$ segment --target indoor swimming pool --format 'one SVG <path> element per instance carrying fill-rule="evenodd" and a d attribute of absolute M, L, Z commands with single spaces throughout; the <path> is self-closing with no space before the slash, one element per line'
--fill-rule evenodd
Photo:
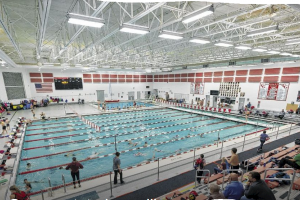
<path fill-rule="evenodd" d="M 264 127 L 241 123 L 204 115 L 194 114 L 188 112 L 165 108 L 145 110 L 117 113 L 84 116 L 84 119 L 95 124 L 101 128 L 100 132 L 83 122 L 81 118 L 77 117 L 62 118 L 45 121 L 35 121 L 32 125 L 28 126 L 25 134 L 22 152 L 17 175 L 16 185 L 24 190 L 24 185 L 23 180 L 26 178 L 33 185 L 32 193 L 48 187 L 48 176 L 51 180 L 52 187 L 57 186 L 62 184 L 62 174 L 64 174 L 67 183 L 71 182 L 70 171 L 60 168 L 71 162 L 73 156 L 77 157 L 84 167 L 80 173 L 81 180 L 87 178 L 106 173 L 112 170 L 112 159 L 116 150 L 121 152 L 121 167 L 124 168 L 136 165 L 140 163 L 149 161 L 155 158 L 160 158 L 192 149 L 204 145 L 211 144 L 218 139 L 218 132 L 222 140 L 253 132 L 257 130 L 262 130 Z M 90 159 L 86 159 L 90 156 L 94 157 L 96 154 L 96 158 Z M 27 163 L 31 164 L 30 168 L 27 167 Z M 127 151 L 134 148 L 135 150 Z M 115 147 L 115 139 L 117 143 Z"/>

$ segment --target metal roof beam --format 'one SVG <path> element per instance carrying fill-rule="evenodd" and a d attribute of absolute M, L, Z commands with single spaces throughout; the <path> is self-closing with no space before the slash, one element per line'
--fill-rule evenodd
<path fill-rule="evenodd" d="M 24 60 L 24 58 L 21 51 L 19 46 L 17 42 L 16 43 L 16 38 L 15 33 L 13 28 L 14 27 L 9 24 L 10 22 L 10 21 L 5 8 L 3 4 L 2 0 L 0 2 L 0 23 L 3 29 L 6 33 L 12 43 L 18 54 L 21 59 Z"/>
<path fill-rule="evenodd" d="M 37 36 L 38 34 L 37 41 L 37 57 L 40 57 L 42 46 L 44 39 L 46 29 L 48 20 L 49 13 L 51 5 L 52 0 L 39 0 L 38 3 L 39 4 L 38 8 L 39 26 Z"/>

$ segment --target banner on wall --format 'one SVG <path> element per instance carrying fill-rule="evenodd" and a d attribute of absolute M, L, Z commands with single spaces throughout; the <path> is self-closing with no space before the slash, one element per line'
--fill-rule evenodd
<path fill-rule="evenodd" d="M 269 100 L 285 101 L 287 96 L 289 85 L 289 83 L 260 83 L 258 95 L 258 99 Z"/>
<path fill-rule="evenodd" d="M 190 92 L 192 94 L 197 94 L 204 95 L 204 83 L 191 83 Z"/>

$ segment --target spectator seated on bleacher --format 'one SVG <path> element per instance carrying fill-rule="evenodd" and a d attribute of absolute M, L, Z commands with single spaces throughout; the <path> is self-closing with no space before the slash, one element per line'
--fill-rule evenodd
<path fill-rule="evenodd" d="M 260 115 L 260 111 L 258 110 L 256 110 L 254 114 L 254 115 L 259 116 Z"/>
<path fill-rule="evenodd" d="M 230 183 L 226 186 L 224 191 L 223 194 L 224 195 L 226 199 L 235 199 L 239 200 L 244 194 L 244 188 L 242 183 L 238 181 L 238 174 L 234 173 L 231 173 L 228 178 L 228 183 Z"/>
<path fill-rule="evenodd" d="M 225 199 L 224 195 L 221 193 L 220 192 L 220 188 L 219 186 L 215 184 L 211 184 L 209 187 L 210 191 L 210 197 L 209 195 L 208 200 L 219 199 Z"/>
<path fill-rule="evenodd" d="M 283 168 L 285 164 L 287 164 L 293 168 L 298 169 L 300 169 L 300 149 L 299 147 L 296 151 L 297 155 L 293 158 L 286 156 L 286 157 L 281 159 L 279 163 L 279 168 Z"/>
<path fill-rule="evenodd" d="M 269 113 L 265 111 L 261 111 L 263 112 L 258 115 L 260 116 L 267 117 Z"/>
<path fill-rule="evenodd" d="M 278 114 L 274 116 L 277 117 L 281 119 L 283 119 L 283 118 L 285 114 L 284 109 L 282 109 L 282 111 Z"/>
<path fill-rule="evenodd" d="M 294 112 L 291 108 L 288 112 L 287 110 L 288 114 L 293 114 Z"/>
<path fill-rule="evenodd" d="M 221 164 L 218 164 L 217 167 L 214 167 L 214 173 L 216 174 L 220 173 L 224 170 L 226 170 L 226 161 L 224 156 L 221 161 Z"/>
<path fill-rule="evenodd" d="M 276 199 L 273 193 L 270 189 L 265 182 L 260 179 L 261 177 L 260 173 L 256 172 L 250 172 L 248 176 L 248 180 L 245 186 L 245 196 L 242 197 L 241 200 L 263 199 L 270 200 L 276 200 Z"/>

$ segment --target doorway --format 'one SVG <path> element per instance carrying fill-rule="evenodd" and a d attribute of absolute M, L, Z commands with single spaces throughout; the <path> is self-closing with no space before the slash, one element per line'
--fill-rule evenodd
<path fill-rule="evenodd" d="M 137 91 L 137 100 L 140 100 L 141 98 L 141 92 L 139 91 Z"/>
<path fill-rule="evenodd" d="M 239 98 L 239 107 L 237 108 L 242 109 L 244 108 L 245 101 L 245 98 Z"/>
<path fill-rule="evenodd" d="M 104 94 L 104 90 L 96 90 L 97 94 L 97 101 L 105 102 L 104 101 L 105 97 Z"/>
<path fill-rule="evenodd" d="M 144 91 L 145 93 L 145 99 L 149 99 L 151 95 L 151 91 Z"/>
<path fill-rule="evenodd" d="M 213 96 L 213 107 L 216 108 L 217 106 L 217 101 L 218 97 L 217 96 Z"/>
<path fill-rule="evenodd" d="M 211 106 L 210 105 L 210 95 L 206 95 L 205 104 L 204 106 L 207 107 Z M 209 106 L 208 104 L 209 102 Z"/>
<path fill-rule="evenodd" d="M 128 92 L 128 100 L 134 100 L 134 91 L 130 91 L 132 92 Z"/>

